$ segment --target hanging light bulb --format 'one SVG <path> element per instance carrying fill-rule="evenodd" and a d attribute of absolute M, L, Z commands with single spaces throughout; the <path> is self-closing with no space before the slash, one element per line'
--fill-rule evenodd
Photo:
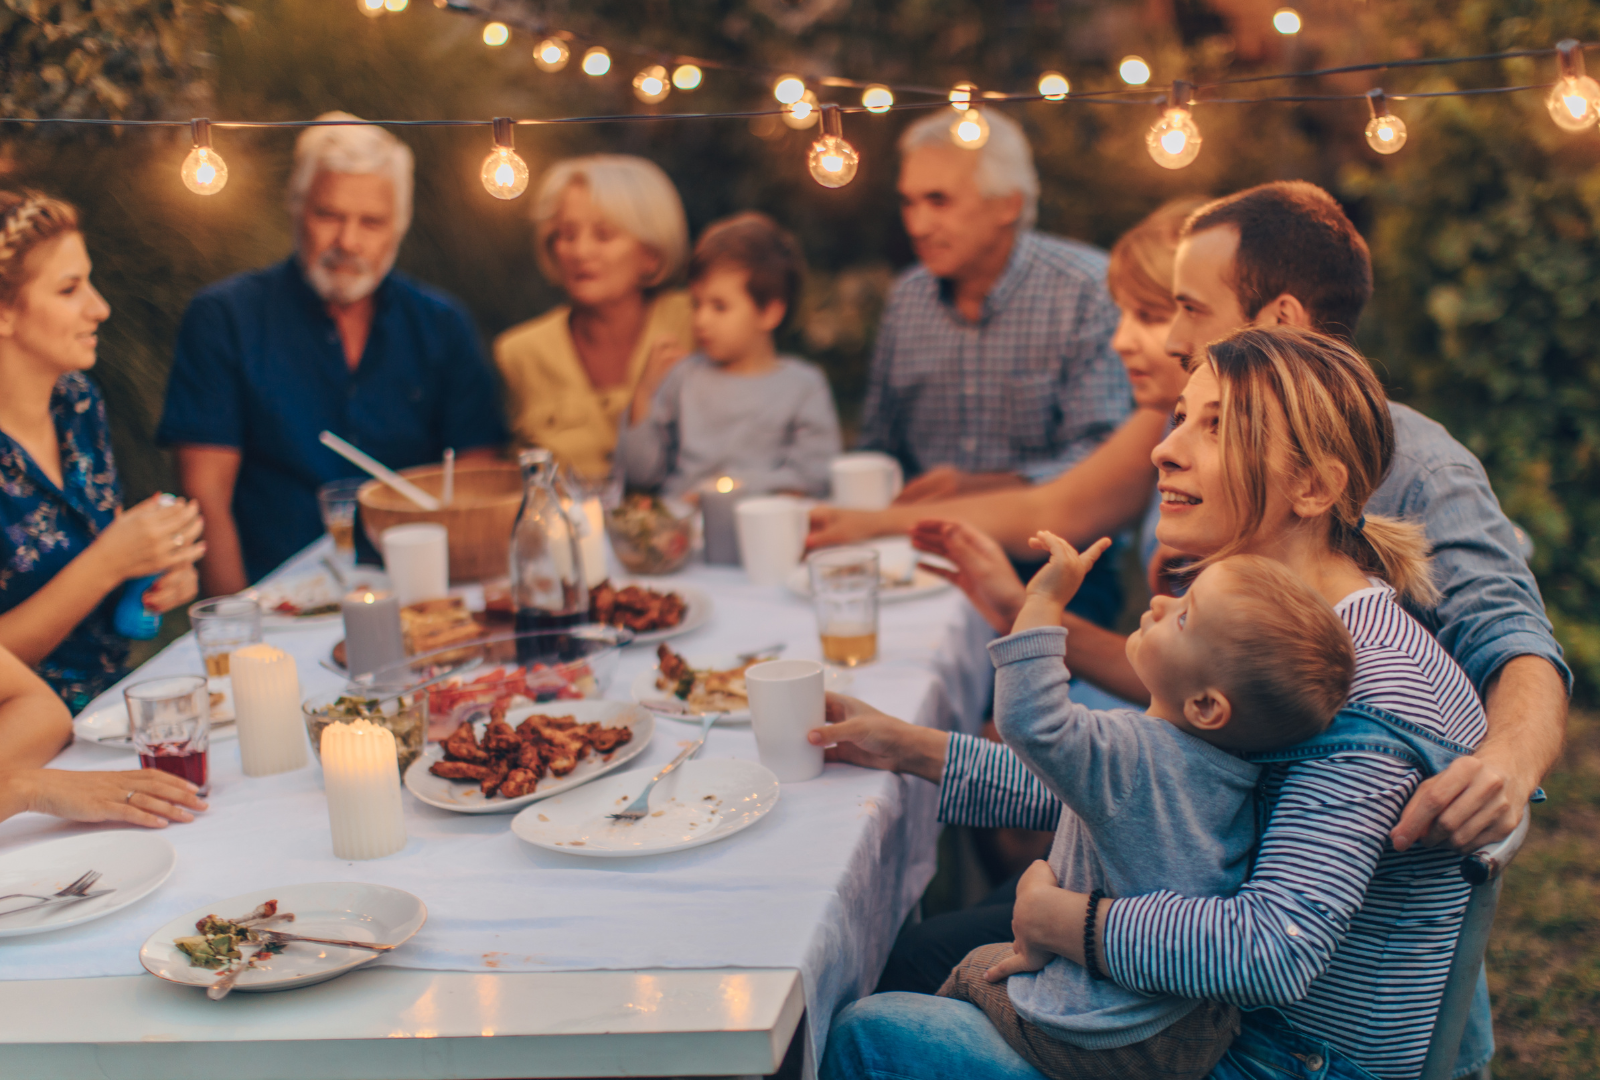
<path fill-rule="evenodd" d="M 378 17 L 383 13 L 384 5 L 384 0 L 358 0 L 358 5 L 364 14 L 370 17 Z"/>
<path fill-rule="evenodd" d="M 1565 39 L 1556 45 L 1559 70 L 1559 77 L 1547 100 L 1547 107 L 1554 121 L 1563 129 L 1575 131 L 1594 126 L 1600 118 L 1600 84 L 1585 75 L 1582 48 L 1577 40 Z"/>
<path fill-rule="evenodd" d="M 703 79 L 703 73 L 700 67 L 691 63 L 684 63 L 676 67 L 672 74 L 672 85 L 682 91 L 691 91 L 698 88 L 701 84 Z"/>
<path fill-rule="evenodd" d="M 948 97 L 951 107 L 959 111 L 965 111 L 970 108 L 972 102 L 978 95 L 978 89 L 975 84 L 968 82 L 959 82 L 950 91 Z"/>
<path fill-rule="evenodd" d="M 604 47 L 595 46 L 585 52 L 581 66 L 584 73 L 593 77 L 603 76 L 610 70 L 611 60 L 608 52 Z"/>
<path fill-rule="evenodd" d="M 490 22 L 484 26 L 482 37 L 485 44 L 491 47 L 503 46 L 509 41 L 510 33 L 508 26 L 502 22 Z"/>
<path fill-rule="evenodd" d="M 1298 34 L 1302 28 L 1302 20 L 1299 14 L 1294 8 L 1285 7 L 1277 10 L 1272 17 L 1272 24 L 1275 30 L 1282 35 L 1291 36 Z"/>
<path fill-rule="evenodd" d="M 1371 148 L 1381 154 L 1392 154 L 1404 147 L 1407 137 L 1407 128 L 1403 121 L 1389 112 L 1384 91 L 1376 88 L 1368 91 L 1367 95 L 1371 117 L 1365 129 L 1366 140 Z"/>
<path fill-rule="evenodd" d="M 807 89 L 801 98 L 794 102 L 785 105 L 782 114 L 782 121 L 792 129 L 803 130 L 815 126 L 819 120 L 821 107 L 816 94 Z"/>
<path fill-rule="evenodd" d="M 391 13 L 399 13 L 405 11 L 408 6 L 409 0 L 384 0 L 384 5 L 385 10 Z"/>
<path fill-rule="evenodd" d="M 880 84 L 871 84 L 863 91 L 862 104 L 870 112 L 877 114 L 886 113 L 894 105 L 894 95 L 888 87 Z"/>
<path fill-rule="evenodd" d="M 960 147 L 975 150 L 980 148 L 987 142 L 990 132 L 990 127 L 980 109 L 971 107 L 956 117 L 950 126 L 951 139 Z"/>
<path fill-rule="evenodd" d="M 192 192 L 202 195 L 212 195 L 222 190 L 228 180 L 228 168 L 221 156 L 210 145 L 210 121 L 206 119 L 192 119 L 191 124 L 193 147 L 181 165 L 180 175 L 184 183 Z"/>
<path fill-rule="evenodd" d="M 564 41 L 557 38 L 547 38 L 539 43 L 532 53 L 536 65 L 540 70 L 551 73 L 559 72 L 565 68 L 570 58 L 570 50 Z"/>
<path fill-rule="evenodd" d="M 1151 77 L 1151 70 L 1147 62 L 1137 55 L 1131 55 L 1124 58 L 1119 65 L 1119 75 L 1126 84 L 1140 86 L 1145 85 Z"/>
<path fill-rule="evenodd" d="M 1047 71 L 1040 78 L 1037 85 L 1039 93 L 1047 99 L 1056 101 L 1063 100 L 1070 92 L 1070 84 L 1067 78 L 1059 72 Z"/>
<path fill-rule="evenodd" d="M 808 168 L 813 178 L 823 187 L 838 188 L 848 184 L 855 177 L 859 163 L 859 154 L 842 136 L 842 120 L 840 106 L 831 104 L 822 107 L 821 111 L 824 117 L 823 135 L 813 143 L 808 154 Z"/>
<path fill-rule="evenodd" d="M 1192 85 L 1183 81 L 1175 81 L 1161 119 L 1151 128 L 1146 137 L 1147 149 L 1157 164 L 1169 169 L 1183 168 L 1193 162 L 1200 151 L 1202 140 L 1199 132 L 1192 120 L 1188 107 L 1192 98 Z"/>
<path fill-rule="evenodd" d="M 790 105 L 800 101 L 806 95 L 807 91 L 803 80 L 794 75 L 784 75 L 775 82 L 773 89 L 773 95 L 778 102 L 785 105 Z"/>
<path fill-rule="evenodd" d="M 652 104 L 665 100 L 671 89 L 666 68 L 658 64 L 643 69 L 634 77 L 633 84 L 635 95 L 643 102 Z"/>
<path fill-rule="evenodd" d="M 495 147 L 485 159 L 480 172 L 480 178 L 486 190 L 497 199 L 510 200 L 520 196 L 527 188 L 529 181 L 529 170 L 527 164 L 513 149 L 513 120 L 508 117 L 498 117 L 493 120 L 493 134 Z"/>

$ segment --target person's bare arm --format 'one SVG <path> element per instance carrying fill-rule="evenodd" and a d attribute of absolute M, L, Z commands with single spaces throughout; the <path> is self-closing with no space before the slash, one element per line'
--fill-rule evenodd
<path fill-rule="evenodd" d="M 1568 702 L 1564 681 L 1552 665 L 1540 656 L 1522 655 L 1507 661 L 1491 680 L 1487 691 L 1486 714 L 1488 733 L 1473 755 L 1456 759 L 1449 768 L 1420 785 L 1391 834 L 1395 849 L 1404 851 L 1419 840 L 1430 845 L 1445 843 L 1465 852 L 1503 838 L 1517 826 L 1529 798 L 1560 753 L 1565 733 Z"/>
<path fill-rule="evenodd" d="M 7 650 L 0 648 L 0 760 L 6 768 L 31 769 L 44 765 L 72 740 L 71 712 L 53 690 L 21 661 Z"/>
<path fill-rule="evenodd" d="M 208 538 L 207 553 L 199 564 L 202 596 L 229 595 L 243 591 L 249 584 L 243 561 L 237 526 L 231 511 L 231 504 L 242 456 L 237 448 L 218 446 L 180 445 L 176 451 L 180 486 L 185 495 L 197 501 L 207 524 Z"/>
<path fill-rule="evenodd" d="M 847 511 L 825 506 L 812 510 L 809 549 L 852 542 L 873 536 L 906 533 L 919 519 L 936 518 L 970 523 L 992 536 L 1013 556 L 1029 557 L 1028 539 L 1039 529 L 1048 528 L 1079 548 L 1102 536 L 1117 533 L 1139 518 L 1146 510 L 1156 477 L 1149 455 L 1165 433 L 1167 415 L 1151 410 L 1137 410 L 1095 452 L 1061 476 L 1042 484 L 931 503 L 892 506 L 882 511 Z"/>
<path fill-rule="evenodd" d="M 906 484 L 894 502 L 896 506 L 935 502 L 1003 490 L 1014 490 L 1029 486 L 1027 478 L 1013 472 L 969 473 L 948 465 L 939 465 L 928 470 Z"/>

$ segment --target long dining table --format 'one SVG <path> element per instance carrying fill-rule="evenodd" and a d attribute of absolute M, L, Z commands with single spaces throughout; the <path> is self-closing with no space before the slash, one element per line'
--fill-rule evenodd
<path fill-rule="evenodd" d="M 177 850 L 176 868 L 160 889 L 103 919 L 48 933 L 0 939 L 0 1078 L 166 1080 L 445 1077 L 754 1076 L 774 1073 L 800 1031 L 805 1075 L 812 1078 L 835 1010 L 871 990 L 896 934 L 935 871 L 937 791 L 927 781 L 830 762 L 819 779 L 784 785 L 773 811 L 741 833 L 692 850 L 628 859 L 593 859 L 535 848 L 510 833 L 510 815 L 458 815 L 404 796 L 407 845 L 395 855 L 366 862 L 335 859 L 318 764 L 271 777 L 244 777 L 235 740 L 212 742 L 210 810 L 162 833 Z M 429 921 L 409 944 L 333 981 L 280 993 L 237 993 L 219 1002 L 143 972 L 139 947 L 155 929 L 194 908 L 245 892 L 311 882 L 368 882 L 406 889 L 424 900 Z M 878 661 L 830 677 L 830 686 L 918 724 L 975 732 L 993 687 L 984 626 L 958 591 L 946 590 L 882 607 Z M 711 619 L 671 643 L 692 658 L 783 642 L 787 658 L 821 658 L 809 602 L 783 587 L 753 587 L 740 570 L 697 563 L 652 585 L 692 584 L 713 598 Z M 303 696 L 341 687 L 342 678 L 323 666 L 343 629 L 336 619 L 266 630 L 266 639 L 295 657 Z M 0 824 L 0 858 L 31 844 L 102 828 L 25 813 Z M 649 746 L 626 767 L 647 778 L 699 729 L 662 717 Z M 183 635 L 123 681 L 203 671 L 193 634 Z M 52 765 L 64 769 L 137 768 L 132 751 L 79 741 Z M 701 758 L 758 758 L 748 725 L 713 728 Z M 627 701 L 634 676 L 655 664 L 652 648 L 625 648 L 605 696 Z M 268 584 L 311 574 L 332 548 L 326 537 L 280 567 Z M 89 708 L 120 704 L 121 683 Z"/>

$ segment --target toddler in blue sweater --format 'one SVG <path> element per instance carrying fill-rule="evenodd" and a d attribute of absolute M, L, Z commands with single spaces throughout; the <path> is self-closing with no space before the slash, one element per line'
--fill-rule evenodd
<path fill-rule="evenodd" d="M 1327 602 L 1281 563 L 1258 556 L 1233 556 L 1205 568 L 1182 598 L 1156 597 L 1126 645 L 1130 664 L 1152 694 L 1149 710 L 1090 710 L 1070 700 L 1062 611 L 1109 542 L 1103 539 L 1081 554 L 1056 535 L 1042 531 L 1030 543 L 1052 557 L 1031 581 L 1011 634 L 989 645 L 996 674 L 995 717 L 1001 736 L 1064 804 L 1047 869 L 1057 884 L 1072 891 L 1125 897 L 1166 889 L 1193 896 L 1231 894 L 1245 881 L 1258 835 L 1255 791 L 1259 768 L 1240 755 L 1292 745 L 1324 730 L 1348 696 L 1356 659 L 1348 632 Z M 1227 1048 L 1237 1027 L 1237 1009 L 1222 1004 L 1138 993 L 1099 977 L 1091 951 L 1084 966 L 1019 942 L 977 948 L 958 965 L 939 993 L 977 1004 L 1019 1053 L 1052 1080 L 1137 1076 L 1173 1080 L 1205 1077 Z"/>

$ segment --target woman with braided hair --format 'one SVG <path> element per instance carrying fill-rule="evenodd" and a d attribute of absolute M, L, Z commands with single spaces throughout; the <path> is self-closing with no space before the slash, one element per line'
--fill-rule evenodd
<path fill-rule="evenodd" d="M 104 405 L 85 373 L 96 363 L 97 329 L 111 312 L 90 281 L 91 263 L 73 206 L 35 191 L 0 191 L 0 525 L 6 541 L 0 548 L 0 643 L 44 678 L 74 713 L 122 676 L 129 643 L 114 630 L 114 611 L 127 581 L 155 576 L 142 598 L 146 610 L 163 613 L 195 597 L 198 588 L 193 563 L 204 553 L 197 505 L 157 495 L 123 512 Z M 7 748 L 0 743 L 0 768 Z"/>

